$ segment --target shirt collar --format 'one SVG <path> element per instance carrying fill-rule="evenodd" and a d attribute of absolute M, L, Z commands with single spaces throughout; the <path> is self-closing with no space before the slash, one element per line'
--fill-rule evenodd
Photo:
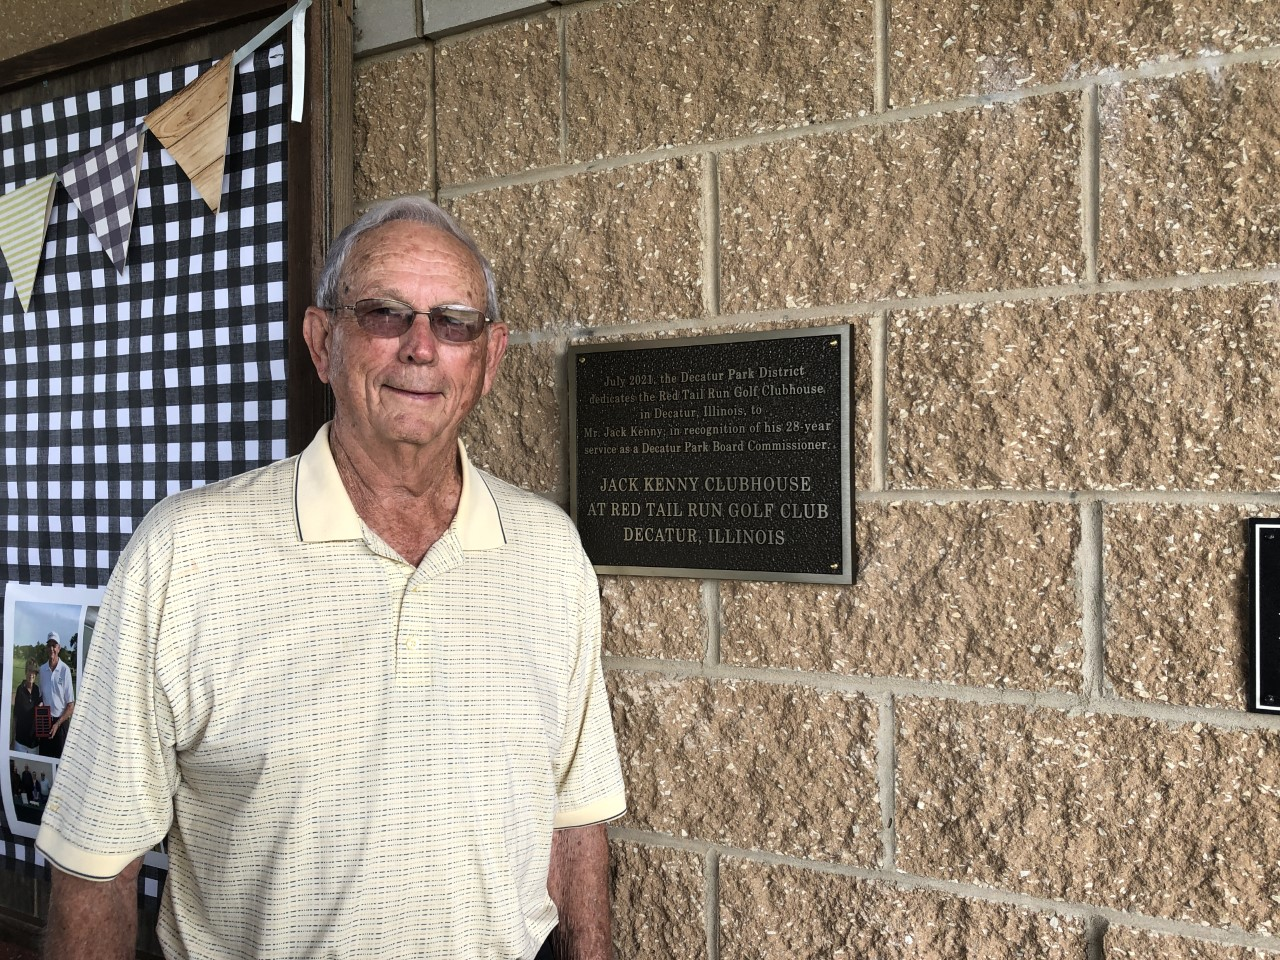
<path fill-rule="evenodd" d="M 364 539 L 363 524 L 352 503 L 338 472 L 329 443 L 330 424 L 325 423 L 295 463 L 295 517 L 300 539 L 308 543 Z M 458 507 L 450 528 L 456 531 L 463 551 L 485 550 L 503 546 L 506 542 L 502 519 L 495 500 L 483 474 L 471 465 L 464 446 L 459 439 L 458 449 L 462 472 L 462 487 Z"/>

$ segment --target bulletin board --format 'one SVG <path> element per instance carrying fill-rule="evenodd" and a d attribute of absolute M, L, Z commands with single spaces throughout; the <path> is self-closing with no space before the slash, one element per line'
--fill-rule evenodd
<path fill-rule="evenodd" d="M 147 510 L 168 494 L 219 480 L 297 452 L 327 415 L 326 393 L 313 374 L 301 337 L 301 321 L 325 247 L 350 207 L 349 175 L 332 174 L 333 81 L 350 76 L 350 12 L 335 0 L 317 0 L 309 17 L 305 122 L 290 122 L 292 38 L 284 29 L 233 68 L 222 185 L 216 213 L 168 150 L 150 135 L 143 138 L 128 251 L 116 263 L 62 183 L 54 189 L 38 275 L 24 306 L 9 270 L 0 274 L 0 444 L 5 470 L 0 584 L 5 588 L 4 682 L 8 700 L 1 728 L 11 764 L 11 788 L 0 823 L 0 853 L 29 870 L 46 869 L 33 844 L 42 793 L 20 788 L 15 762 L 56 778 L 57 759 L 28 757 L 14 740 L 13 705 L 27 660 L 44 640 L 43 616 L 62 639 L 64 663 L 80 671 L 101 592 L 122 549 Z M 0 195 L 38 179 L 138 124 L 287 7 L 273 0 L 191 0 L 176 8 L 22 58 L 23 66 L 0 62 Z M 139 893 L 157 894 L 163 856 L 149 856 Z M 22 77 L 34 64 L 48 66 L 47 76 Z M 71 72 L 91 56 L 101 64 Z"/>
<path fill-rule="evenodd" d="M 21 309 L 9 276 L 0 292 L 2 427 L 5 533 L 0 582 L 102 586 L 135 524 L 158 499 L 182 489 L 203 485 L 286 456 L 286 79 L 283 48 L 276 44 L 243 62 L 235 79 L 220 211 L 212 214 L 172 157 L 153 138 L 143 145 L 132 240 L 120 272 L 64 190 L 56 188 L 34 293 L 27 310 Z M 0 115 L 0 191 L 27 183 L 46 169 L 133 127 L 153 108 L 212 65 L 204 61 Z"/>

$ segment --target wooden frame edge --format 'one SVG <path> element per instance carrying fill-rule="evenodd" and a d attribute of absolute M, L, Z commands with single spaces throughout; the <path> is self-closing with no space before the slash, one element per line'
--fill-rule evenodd
<path fill-rule="evenodd" d="M 0 92 L 16 89 L 37 81 L 84 69 L 103 62 L 179 41 L 212 29 L 228 27 L 281 12 L 288 7 L 290 0 L 187 0 L 177 5 L 117 23 L 0 61 Z"/>
<path fill-rule="evenodd" d="M 316 374 L 302 332 L 304 313 L 310 304 L 330 241 L 353 217 L 352 121 L 353 117 L 353 30 L 354 0 L 315 0 L 308 11 L 306 79 L 310 92 L 302 123 L 290 125 L 290 164 L 301 161 L 312 175 L 296 194 L 291 190 L 288 201 L 288 232 L 290 239 L 288 295 L 289 311 L 287 392 L 288 401 L 287 448 L 290 454 L 300 452 L 332 413 L 332 395 Z M 307 237 L 306 250 L 294 245 L 294 237 Z M 301 183 L 291 177 L 291 188 Z"/>

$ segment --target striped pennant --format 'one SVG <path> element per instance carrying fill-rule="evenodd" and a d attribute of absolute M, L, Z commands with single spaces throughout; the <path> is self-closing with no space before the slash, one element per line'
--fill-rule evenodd
<path fill-rule="evenodd" d="M 139 124 L 76 160 L 59 171 L 63 185 L 83 217 L 89 224 L 118 272 L 123 272 L 134 215 L 143 145 L 143 126 Z"/>
<path fill-rule="evenodd" d="M 3 254 L 14 282 L 16 293 L 24 313 L 28 310 L 36 275 L 39 269 L 46 230 L 52 209 L 54 190 L 58 177 L 54 172 L 0 197 L 0 250 Z"/>

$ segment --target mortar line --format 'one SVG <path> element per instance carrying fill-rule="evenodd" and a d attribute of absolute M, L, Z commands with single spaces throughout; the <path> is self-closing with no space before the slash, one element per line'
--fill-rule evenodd
<path fill-rule="evenodd" d="M 623 841 L 664 849 L 682 851 L 702 856 L 714 853 L 718 861 L 727 856 L 761 865 L 789 867 L 819 874 L 884 884 L 906 891 L 926 891 L 1081 920 L 1087 924 L 1095 919 L 1109 925 L 1115 924 L 1149 932 L 1179 936 L 1225 945 L 1251 947 L 1263 950 L 1280 949 L 1280 935 L 1256 934 L 1242 928 L 1205 926 L 1193 921 L 1180 921 L 1086 903 L 1049 899 L 961 881 L 934 878 L 908 873 L 804 859 L 755 849 L 738 848 L 702 840 L 694 840 L 633 828 L 610 828 L 610 836 Z"/>
<path fill-rule="evenodd" d="M 879 707 L 879 724 L 877 732 L 877 743 L 879 794 L 881 821 L 881 869 L 891 872 L 896 871 L 896 725 L 894 696 L 890 695 L 883 699 Z"/>
<path fill-rule="evenodd" d="M 1152 489 L 1126 490 L 1028 490 L 936 488 L 932 489 L 897 489 L 880 492 L 868 491 L 860 493 L 858 501 L 868 503 L 915 502 L 937 504 L 996 502 L 1016 503 L 1121 504 L 1202 506 L 1277 505 L 1280 501 L 1280 491 L 1260 491 L 1217 492 L 1205 490 L 1162 490 Z"/>
<path fill-rule="evenodd" d="M 882 312 L 893 312 L 955 307 L 979 308 L 989 304 L 1011 304 L 1092 296 L 1111 296 L 1129 293 L 1180 292 L 1216 287 L 1280 283 L 1280 267 L 1251 270 L 1225 270 L 1188 275 L 1174 275 L 1140 280 L 1063 284 L 1058 286 L 962 291 L 923 296 L 867 301 L 850 301 L 803 308 L 784 307 L 726 314 L 716 317 L 693 317 L 631 322 L 625 319 L 613 324 L 520 333 L 531 342 L 567 335 L 574 342 L 610 337 L 619 338 L 650 334 L 669 336 L 714 331 L 743 324 L 793 324 L 825 321 L 836 324 Z M 446 200 L 447 189 L 440 194 Z"/>
<path fill-rule="evenodd" d="M 372 64 L 387 63 L 388 60 L 398 60 L 413 51 L 413 47 L 431 46 L 431 41 L 423 37 L 412 37 L 405 41 L 403 46 L 393 46 L 381 47 L 370 54 L 358 54 L 352 58 L 351 64 L 357 74 L 362 67 L 368 67 Z"/>
<path fill-rule="evenodd" d="M 721 665 L 721 651 L 720 588 L 719 581 L 709 579 L 703 581 L 701 589 L 703 610 L 707 621 L 707 641 L 704 662 L 709 668 Z"/>
<path fill-rule="evenodd" d="M 568 164 L 568 75 L 567 16 L 563 8 L 557 8 L 555 15 L 557 23 L 560 67 L 560 87 L 559 91 L 560 101 L 560 159 L 562 164 Z"/>
<path fill-rule="evenodd" d="M 1097 85 L 1199 72 L 1277 59 L 1280 55 L 1280 46 L 1257 50 L 1196 59 L 1146 65 L 1136 70 L 1103 72 L 1092 76 L 1043 86 L 961 97 L 948 101 L 904 106 L 877 113 L 803 126 L 795 126 L 749 134 L 708 143 L 698 142 L 640 150 L 628 154 L 539 168 L 450 186 L 441 194 L 450 199 L 507 186 L 532 184 L 579 174 L 604 171 L 648 162 L 692 157 L 710 150 L 718 154 L 786 141 L 841 133 L 1023 101 L 1058 93 L 1079 93 Z"/>
<path fill-rule="evenodd" d="M 1097 85 L 1090 85 L 1082 94 L 1081 167 L 1081 214 L 1082 242 L 1086 282 L 1098 283 L 1098 242 L 1100 195 L 1100 141 L 1098 90 Z"/>
<path fill-rule="evenodd" d="M 704 886 L 705 908 L 704 922 L 705 926 L 707 954 L 708 960 L 719 960 L 720 897 L 719 868 L 719 854 L 714 848 L 706 852 Z"/>
<path fill-rule="evenodd" d="M 420 35 L 422 39 L 451 44 L 455 42 L 465 42 L 501 32 L 521 23 L 528 24 L 543 19 L 552 19 L 558 11 L 565 9 L 561 4 L 555 3 L 504 15 L 499 15 L 482 23 L 456 26 L 433 38 L 425 34 L 425 28 Z M 581 0 L 572 4 L 576 7 L 584 7 L 599 5 L 593 0 Z M 603 0 L 606 4 L 617 0 Z M 419 3 L 420 10 L 423 5 Z"/>
<path fill-rule="evenodd" d="M 873 39 L 875 72 L 874 81 L 874 111 L 880 115 L 890 110 L 889 70 L 889 6 L 890 0 L 875 0 L 873 7 Z"/>
<path fill-rule="evenodd" d="M 571 6 L 576 11 L 580 13 L 588 13 L 603 6 L 616 5 L 616 0 L 550 0 L 551 3 L 555 4 L 558 8 L 563 10 Z M 517 14 L 513 16 L 520 16 L 523 14 Z"/>
<path fill-rule="evenodd" d="M 887 313 L 882 311 L 875 314 L 870 321 L 871 365 L 871 428 L 870 447 L 872 475 L 871 486 L 874 492 L 883 492 L 887 489 L 888 444 L 887 371 Z"/>
<path fill-rule="evenodd" d="M 856 695 L 875 700 L 888 696 L 988 706 L 1053 711 L 1076 717 L 1084 715 L 1147 720 L 1173 727 L 1195 724 L 1209 725 L 1220 731 L 1261 731 L 1280 732 L 1280 715 L 1247 712 L 1242 705 L 1235 708 L 1215 706 L 1178 705 L 1152 700 L 1131 700 L 1107 694 L 1089 702 L 1079 693 L 1060 690 L 1034 691 L 1021 688 L 988 688 L 893 677 L 860 676 L 740 665 L 710 665 L 697 661 L 677 661 L 606 655 L 603 659 L 606 670 L 644 674 L 675 680 L 741 681 L 800 687 L 817 691 Z"/>
<path fill-rule="evenodd" d="M 720 314 L 720 229 L 718 171 L 718 157 L 713 153 L 708 153 L 703 167 L 702 184 L 702 209 L 703 253 L 702 264 L 704 305 L 707 315 L 714 317 Z"/>
<path fill-rule="evenodd" d="M 1082 668 L 1082 688 L 1087 706 L 1106 695 L 1105 642 L 1105 592 L 1103 566 L 1104 535 L 1103 530 L 1102 503 L 1090 502 L 1080 505 L 1080 540 L 1076 560 L 1079 599 L 1081 604 L 1083 649 Z"/>
<path fill-rule="evenodd" d="M 354 57 L 353 65 L 358 68 L 385 62 L 397 61 L 407 55 L 419 51 L 422 47 L 433 48 L 437 42 L 429 38 L 425 38 L 420 35 L 406 38 L 393 45 L 382 47 L 368 53 L 364 53 Z"/>

